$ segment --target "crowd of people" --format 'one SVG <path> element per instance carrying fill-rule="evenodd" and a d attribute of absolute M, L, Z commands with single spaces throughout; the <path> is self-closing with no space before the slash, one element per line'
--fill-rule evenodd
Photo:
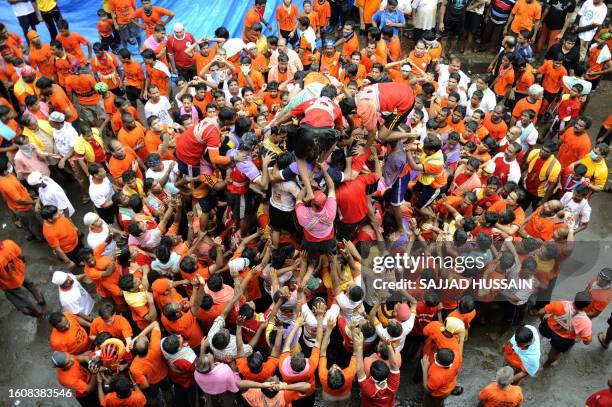
<path fill-rule="evenodd" d="M 541 368 L 553 368 L 576 343 L 590 344 L 593 334 L 604 349 L 612 343 L 612 315 L 608 331 L 594 333 L 591 320 L 604 312 L 612 297 L 612 267 L 589 271 L 576 298 L 560 299 L 553 292 L 564 261 L 573 254 L 576 236 L 589 227 L 592 197 L 607 192 L 609 143 L 612 139 L 612 114 L 608 115 L 595 138 L 587 107 L 603 76 L 612 71 L 612 38 L 604 0 L 549 0 L 543 5 L 536 0 L 357 0 L 354 11 L 344 0 L 283 0 L 272 15 L 275 21 L 265 21 L 266 0 L 256 0 L 243 19 L 242 38 L 232 38 L 225 26 L 198 40 L 174 17 L 174 13 L 145 0 L 109 0 L 97 13 L 99 38 L 87 38 L 72 30 L 54 0 L 9 1 L 23 30 L 23 36 L 0 24 L 0 192 L 23 239 L 42 242 L 64 267 L 51 275 L 62 309 L 51 309 L 26 271 L 29 256 L 14 239 L 0 242 L 0 287 L 18 310 L 33 317 L 46 316 L 52 327 L 49 343 L 58 380 L 82 406 L 200 405 L 311 406 L 318 396 L 324 405 L 339 406 L 358 396 L 363 406 L 394 406 L 402 382 L 422 383 L 424 406 L 442 406 L 447 398 L 461 394 L 462 351 L 472 324 L 482 325 L 492 341 L 503 339 L 499 370 L 486 387 L 474 390 L 483 406 L 519 406 L 524 402 L 520 382 L 534 380 Z M 489 55 L 487 71 L 471 77 L 462 70 L 463 53 Z M 612 405 L 612 379 L 585 402 L 590 407 Z M 387 260 L 402 256 L 449 259 L 451 264 L 412 262 L 403 268 Z M 35 28 L 43 19 L 53 40 L 44 44 Z M 541 343 L 550 342 L 550 350 L 541 363 Z"/>

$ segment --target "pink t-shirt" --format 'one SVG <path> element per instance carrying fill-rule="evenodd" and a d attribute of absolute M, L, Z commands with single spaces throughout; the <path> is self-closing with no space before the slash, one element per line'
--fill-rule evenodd
<path fill-rule="evenodd" d="M 30 158 L 20 151 L 16 153 L 14 158 L 15 170 L 19 177 L 25 179 L 31 173 L 36 171 L 47 177 L 50 176 L 50 171 L 47 165 L 41 157 L 40 158 L 34 149 Z"/>
<path fill-rule="evenodd" d="M 302 203 L 298 203 L 295 209 L 298 222 L 305 230 L 305 238 L 309 241 L 322 241 L 329 237 L 333 232 L 333 223 L 336 215 L 337 207 L 336 197 L 328 197 L 323 208 L 320 212 L 315 212 L 312 207 L 307 207 Z"/>
<path fill-rule="evenodd" d="M 230 366 L 224 363 L 217 363 L 213 369 L 209 373 L 203 374 L 196 370 L 194 374 L 195 380 L 198 385 L 203 392 L 212 395 L 218 395 L 227 392 L 237 393 L 239 390 L 236 383 L 240 378 L 239 374 L 231 370 Z"/>

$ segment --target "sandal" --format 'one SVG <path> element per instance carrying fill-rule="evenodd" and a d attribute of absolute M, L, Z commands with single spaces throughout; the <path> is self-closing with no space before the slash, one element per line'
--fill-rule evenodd
<path fill-rule="evenodd" d="M 600 332 L 597 334 L 597 338 L 603 348 L 607 350 L 609 348 L 609 344 L 606 345 L 605 342 L 605 336 L 604 332 Z"/>
<path fill-rule="evenodd" d="M 458 396 L 462 394 L 464 390 L 465 389 L 461 386 L 455 386 L 453 390 L 451 391 L 451 395 L 456 396 Z"/>

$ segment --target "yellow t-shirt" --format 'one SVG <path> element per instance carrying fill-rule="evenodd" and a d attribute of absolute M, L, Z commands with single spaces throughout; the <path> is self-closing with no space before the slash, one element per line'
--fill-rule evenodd
<path fill-rule="evenodd" d="M 57 6 L 57 2 L 54 0 L 37 0 L 38 7 L 41 12 L 48 12 L 55 8 Z"/>
<path fill-rule="evenodd" d="M 608 168 L 605 159 L 598 162 L 594 162 L 590 157 L 590 155 L 586 155 L 581 161 L 587 168 L 587 172 L 585 175 L 586 178 L 590 179 L 592 184 L 599 187 L 604 187 L 606 183 L 608 176 Z"/>

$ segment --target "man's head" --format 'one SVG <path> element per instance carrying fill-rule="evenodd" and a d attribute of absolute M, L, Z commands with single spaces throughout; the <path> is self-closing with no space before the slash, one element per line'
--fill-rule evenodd
<path fill-rule="evenodd" d="M 53 205 L 46 205 L 42 207 L 40 214 L 43 220 L 44 220 L 50 223 L 54 223 L 59 217 L 60 213 L 57 207 Z"/>
<path fill-rule="evenodd" d="M 442 367 L 450 368 L 455 359 L 455 355 L 452 349 L 445 348 L 440 348 L 435 354 L 435 363 Z"/>
<path fill-rule="evenodd" d="M 52 312 L 49 317 L 49 322 L 53 328 L 61 332 L 67 331 L 70 327 L 70 322 L 62 312 Z"/>

